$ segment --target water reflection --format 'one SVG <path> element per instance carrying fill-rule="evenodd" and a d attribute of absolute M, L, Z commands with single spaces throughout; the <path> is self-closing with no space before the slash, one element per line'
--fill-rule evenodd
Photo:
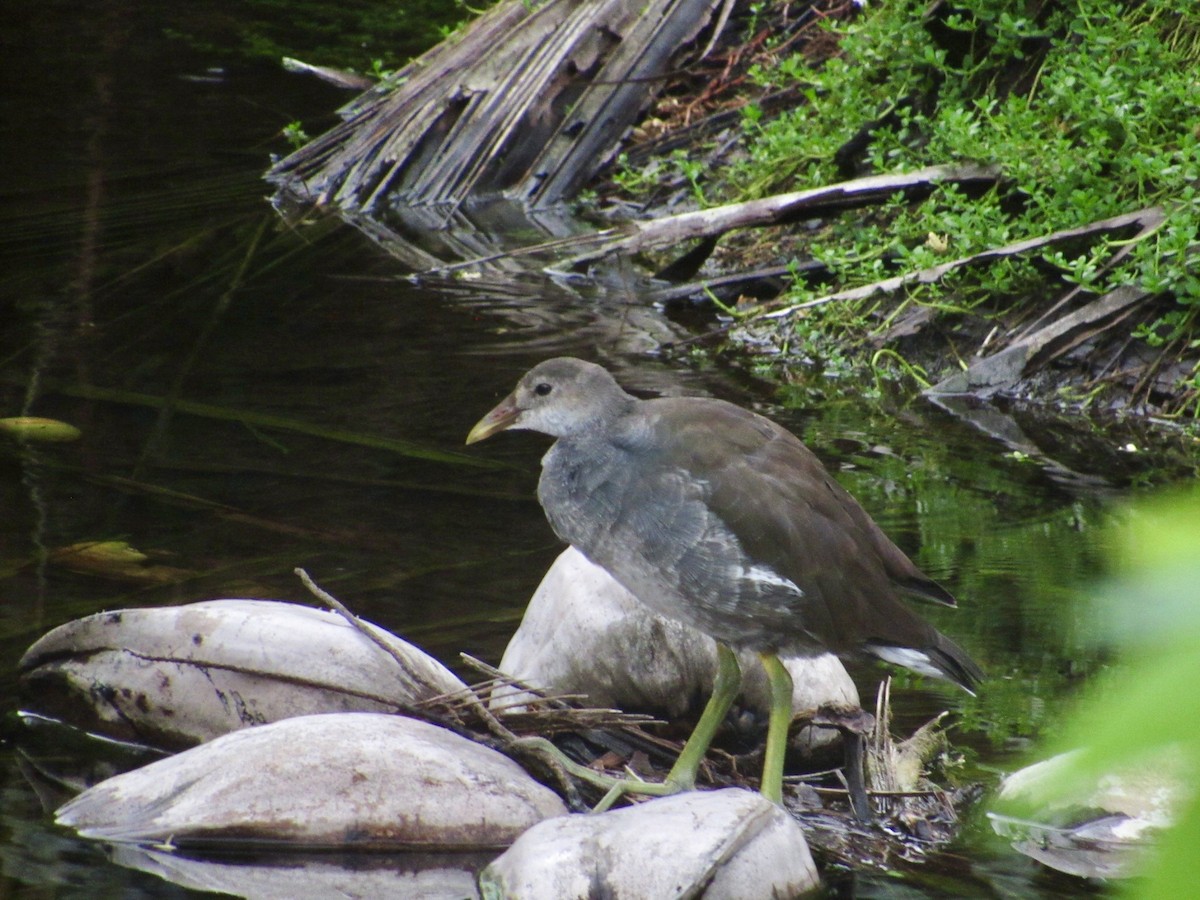
<path fill-rule="evenodd" d="M 494 854 L 329 854 L 307 857 L 286 853 L 264 856 L 243 855 L 231 858 L 202 858 L 140 847 L 116 847 L 111 858 L 118 865 L 155 875 L 170 883 L 197 890 L 265 900 L 293 900 L 332 897 L 359 898 L 398 898 L 460 900 L 477 896 L 474 873 L 488 863 Z"/>

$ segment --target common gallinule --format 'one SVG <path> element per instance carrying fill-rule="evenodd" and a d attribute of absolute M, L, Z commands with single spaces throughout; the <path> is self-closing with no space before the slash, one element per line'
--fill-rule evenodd
<path fill-rule="evenodd" d="M 970 691 L 984 675 L 965 651 L 914 613 L 898 595 L 909 592 L 953 607 L 954 596 L 920 572 L 798 438 L 767 418 L 723 401 L 700 398 L 637 399 L 623 390 L 605 368 L 573 358 L 555 358 L 537 365 L 521 379 L 515 390 L 474 426 L 467 438 L 468 445 L 507 429 L 530 429 L 558 438 L 543 458 L 538 496 L 554 532 L 612 575 L 648 607 L 714 636 L 723 650 L 714 692 L 675 766 L 655 793 L 692 788 L 702 758 L 737 693 L 741 673 L 730 646 L 758 651 L 771 683 L 772 693 L 761 793 L 780 803 L 792 687 L 777 652 L 868 654 L 923 674 L 945 678 Z M 860 817 L 868 816 L 859 767 L 856 808 Z"/>

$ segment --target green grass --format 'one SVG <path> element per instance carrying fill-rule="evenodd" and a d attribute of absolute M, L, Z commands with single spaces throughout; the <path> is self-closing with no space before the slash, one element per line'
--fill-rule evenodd
<path fill-rule="evenodd" d="M 1163 225 L 1114 258 L 1122 242 L 1097 240 L 959 271 L 948 281 L 911 290 L 907 299 L 950 313 L 1000 314 L 1016 303 L 1049 302 L 1074 284 L 1097 293 L 1125 284 L 1138 285 L 1171 301 L 1134 331 L 1135 339 L 1183 353 L 1200 347 L 1200 279 L 1194 259 L 1200 236 L 1200 6 L 1160 0 L 1136 3 L 1095 0 L 1049 1 L 1036 22 L 1012 12 L 1024 5 L 988 0 L 956 0 L 952 11 L 925 16 L 925 0 L 871 4 L 856 20 L 829 23 L 840 39 L 839 53 L 815 69 L 800 55 L 782 55 L 754 67 L 752 77 L 763 89 L 797 88 L 807 101 L 772 119 L 750 106 L 743 116 L 746 154 L 726 175 L 723 199 L 748 198 L 843 180 L 849 175 L 837 152 L 865 129 L 868 137 L 852 162 L 858 174 L 906 171 L 929 165 L 968 160 L 999 164 L 1003 181 L 983 197 L 969 197 L 951 185 L 940 186 L 923 202 L 895 201 L 878 210 L 847 212 L 815 234 L 801 250 L 829 265 L 836 283 L 793 289 L 795 302 L 1000 246 L 1158 204 L 1169 212 Z M 803 344 L 808 334 L 866 350 L 865 334 L 880 311 L 867 302 L 810 309 L 793 338 Z"/>

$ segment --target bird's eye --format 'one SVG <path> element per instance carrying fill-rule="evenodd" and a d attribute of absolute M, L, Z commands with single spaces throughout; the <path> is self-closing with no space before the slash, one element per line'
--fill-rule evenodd
<path fill-rule="evenodd" d="M 535 393 L 540 396 L 545 396 L 551 393 L 553 386 L 548 383 L 539 383 L 534 389 Z"/>

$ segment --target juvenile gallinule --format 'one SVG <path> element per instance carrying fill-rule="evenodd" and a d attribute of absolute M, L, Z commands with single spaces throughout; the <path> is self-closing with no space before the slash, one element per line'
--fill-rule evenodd
<path fill-rule="evenodd" d="M 543 458 L 538 495 L 552 528 L 652 609 L 704 631 L 725 645 L 712 697 L 659 794 L 692 787 L 701 760 L 737 692 L 741 673 L 730 646 L 758 651 L 773 688 L 761 793 L 780 803 L 792 686 L 777 652 L 868 654 L 923 674 L 945 678 L 970 691 L 984 675 L 965 651 L 914 613 L 898 595 L 909 592 L 951 606 L 954 597 L 919 571 L 799 439 L 767 418 L 723 401 L 699 398 L 638 399 L 625 392 L 605 368 L 573 358 L 555 358 L 537 365 L 521 379 L 515 390 L 472 428 L 468 445 L 507 429 L 530 429 L 558 438 Z M 868 815 L 859 771 L 855 807 L 861 818 Z"/>

